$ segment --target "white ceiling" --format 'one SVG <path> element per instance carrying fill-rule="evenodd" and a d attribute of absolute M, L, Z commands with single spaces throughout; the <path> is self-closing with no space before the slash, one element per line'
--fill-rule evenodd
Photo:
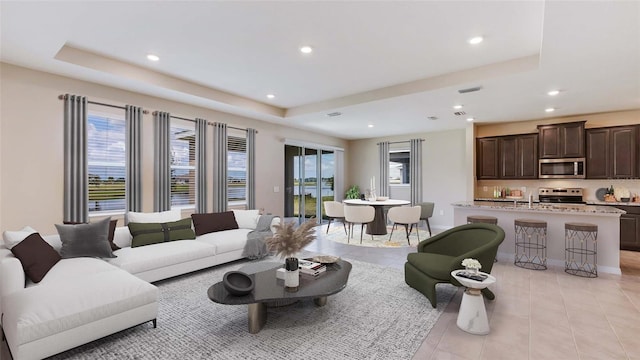
<path fill-rule="evenodd" d="M 469 115 L 481 123 L 526 120 L 589 113 L 640 108 L 640 2 L 542 1 L 306 2 L 177 2 L 157 1 L 103 2 L 0 2 L 1 39 L 0 59 L 4 62 L 287 125 L 350 139 L 397 135 L 466 127 Z M 486 40 L 478 45 L 469 45 L 467 39 L 481 34 Z M 464 104 L 465 116 L 454 116 L 453 104 Z M 311 44 L 315 51 L 309 55 L 300 54 L 298 47 Z M 461 95 L 457 90 L 481 85 L 480 91 Z M 156 64 L 146 59 L 148 52 L 161 56 Z M 552 98 L 545 94 L 550 89 L 561 89 L 561 94 Z M 553 114 L 544 113 L 546 107 L 557 107 Z M 331 112 L 342 112 L 340 117 L 327 117 Z M 267 93 L 275 93 L 276 99 L 266 99 Z"/>

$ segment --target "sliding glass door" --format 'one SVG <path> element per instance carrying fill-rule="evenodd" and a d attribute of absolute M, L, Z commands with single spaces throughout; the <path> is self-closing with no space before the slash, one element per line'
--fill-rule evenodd
<path fill-rule="evenodd" d="M 324 217 L 323 201 L 334 200 L 334 182 L 335 164 L 333 151 L 293 145 L 285 145 L 285 218 L 301 223 L 310 218 L 317 218 L 319 223 Z"/>

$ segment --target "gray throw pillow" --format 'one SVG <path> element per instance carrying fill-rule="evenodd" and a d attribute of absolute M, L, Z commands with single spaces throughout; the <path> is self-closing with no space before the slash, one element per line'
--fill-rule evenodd
<path fill-rule="evenodd" d="M 93 223 L 72 225 L 63 225 L 55 224 L 62 243 L 60 254 L 62 258 L 89 257 L 114 258 L 115 256 L 112 251 L 108 239 L 110 217 Z"/>

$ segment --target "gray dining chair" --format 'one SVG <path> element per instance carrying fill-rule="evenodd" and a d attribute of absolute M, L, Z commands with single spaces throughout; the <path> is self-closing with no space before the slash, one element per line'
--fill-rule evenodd
<path fill-rule="evenodd" d="M 348 244 L 349 242 L 349 238 L 352 238 L 353 234 L 353 224 L 361 224 L 361 230 L 360 243 L 362 243 L 363 234 L 364 230 L 364 226 L 367 225 L 374 220 L 375 215 L 375 211 L 374 207 L 369 205 L 361 206 L 357 205 L 355 206 L 351 206 L 345 205 L 344 209 L 345 219 L 349 226 Z M 373 236 L 371 233 L 371 238 L 373 241 Z"/>
<path fill-rule="evenodd" d="M 419 204 L 421 208 L 421 211 L 420 220 L 425 220 L 429 233 L 430 238 L 432 235 L 432 233 L 430 228 L 429 219 L 433 215 L 434 207 L 435 204 L 432 202 L 424 202 Z"/>
<path fill-rule="evenodd" d="M 344 206 L 341 202 L 333 201 L 326 201 L 322 204 L 324 204 L 325 214 L 329 219 L 326 232 L 328 233 L 330 225 L 333 220 L 338 220 L 343 222 L 344 231 L 346 235 L 348 235 L 346 225 L 345 223 Z"/>

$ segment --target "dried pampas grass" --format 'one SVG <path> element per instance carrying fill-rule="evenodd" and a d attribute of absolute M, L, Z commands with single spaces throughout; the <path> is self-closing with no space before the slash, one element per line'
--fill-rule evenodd
<path fill-rule="evenodd" d="M 280 224 L 274 225 L 275 231 L 274 235 L 266 240 L 266 245 L 270 251 L 274 251 L 276 255 L 283 258 L 290 257 L 299 252 L 306 246 L 315 240 L 315 230 L 316 222 L 313 217 L 296 228 L 294 222 L 283 222 Z"/>

